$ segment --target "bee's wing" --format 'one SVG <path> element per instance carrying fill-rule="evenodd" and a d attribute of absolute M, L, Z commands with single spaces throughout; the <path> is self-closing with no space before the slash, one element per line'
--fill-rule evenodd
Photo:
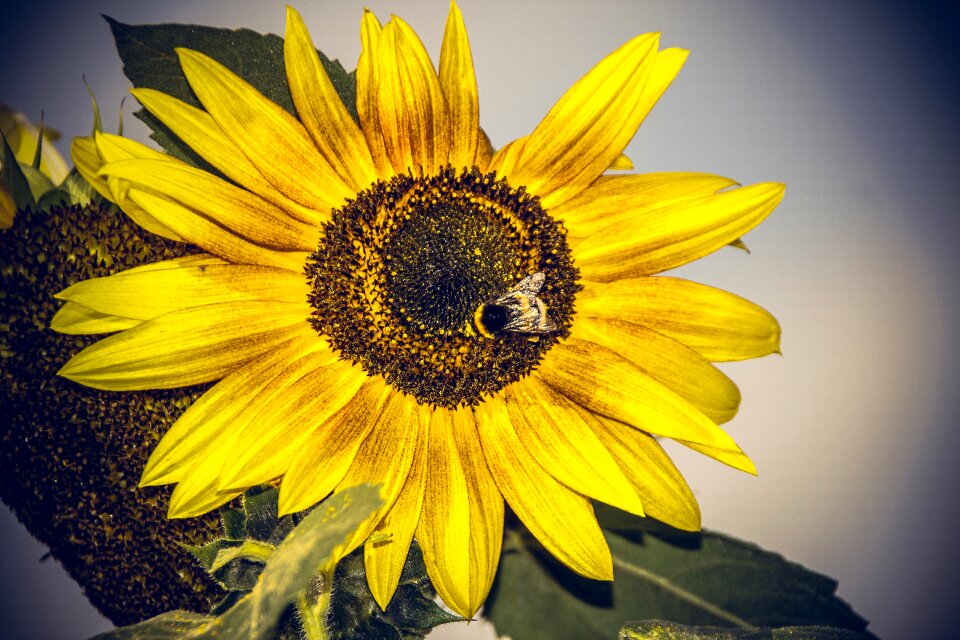
<path fill-rule="evenodd" d="M 545 280 L 545 275 L 541 272 L 537 272 L 526 277 L 510 290 L 495 300 L 494 303 L 499 305 L 508 307 L 516 305 L 519 299 L 527 297 L 535 297 L 541 288 Z"/>
<path fill-rule="evenodd" d="M 545 274 L 542 272 L 537 272 L 526 277 L 519 282 L 512 290 L 514 292 L 520 292 L 535 296 L 539 292 L 543 285 L 545 280 Z"/>
<path fill-rule="evenodd" d="M 540 299 L 533 295 L 515 293 L 508 304 L 504 305 L 508 310 L 510 316 L 509 320 L 501 330 L 521 333 L 540 334 L 550 333 L 557 330 L 557 325 L 548 317 L 546 307 Z"/>

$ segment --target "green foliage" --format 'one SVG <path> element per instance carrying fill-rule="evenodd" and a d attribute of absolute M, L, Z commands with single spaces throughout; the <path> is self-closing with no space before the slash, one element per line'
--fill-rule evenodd
<path fill-rule="evenodd" d="M 209 616 L 178 610 L 161 614 L 143 622 L 119 628 L 107 633 L 99 635 L 90 640 L 181 640 L 192 637 L 204 627 L 210 620 Z"/>
<path fill-rule="evenodd" d="M 615 579 L 612 583 L 587 580 L 566 569 L 526 533 L 510 532 L 494 588 L 485 611 L 500 633 L 516 640 L 544 638 L 555 640 L 614 636 L 626 620 L 668 620 L 683 624 L 748 628 L 816 625 L 863 633 L 867 623 L 835 595 L 836 582 L 788 561 L 781 556 L 716 533 L 687 534 L 605 507 L 596 509 L 613 556 Z"/>
<path fill-rule="evenodd" d="M 240 508 L 224 508 L 221 513 L 225 536 L 201 546 L 184 546 L 228 593 L 225 599 L 207 616 L 190 616 L 183 612 L 171 612 L 140 624 L 97 637 L 101 640 L 157 640 L 177 631 L 189 638 L 273 638 L 284 640 L 304 637 L 292 604 L 299 594 L 314 597 L 326 591 L 330 604 L 325 616 L 325 637 L 331 640 L 362 638 L 399 640 L 421 638 L 438 624 L 462 620 L 438 606 L 418 546 L 412 545 L 396 594 L 386 611 L 381 610 L 367 587 L 362 549 L 340 560 L 333 575 L 332 589 L 315 576 L 319 566 L 334 556 L 334 548 L 345 540 L 348 523 L 355 527 L 381 503 L 377 491 L 365 486 L 344 491 L 308 511 L 277 518 L 278 490 L 267 486 L 252 488 L 245 494 Z M 320 558 L 317 549 L 306 550 L 306 545 L 317 545 L 328 554 Z"/>
<path fill-rule="evenodd" d="M 269 556 L 250 590 L 229 608 L 218 615 L 200 616 L 176 612 L 165 614 L 130 628 L 125 628 L 97 636 L 97 640 L 153 640 L 170 638 L 176 630 L 182 637 L 231 640 L 237 638 L 259 640 L 275 637 L 277 622 L 300 593 L 307 588 L 320 566 L 337 561 L 337 548 L 344 543 L 353 531 L 382 504 L 378 489 L 366 484 L 345 490 L 327 499 L 303 518 Z M 260 562 L 261 558 L 242 558 L 240 552 L 225 564 L 246 559 Z M 217 564 L 216 558 L 209 566 L 212 570 Z"/>
<path fill-rule="evenodd" d="M 394 640 L 421 638 L 434 627 L 445 623 L 463 620 L 459 616 L 450 613 L 438 606 L 434 599 L 435 593 L 426 573 L 426 569 L 418 544 L 412 543 L 397 591 L 386 611 L 381 610 L 368 589 L 362 551 L 358 550 L 343 560 L 336 571 L 330 617 L 328 621 L 330 638 L 344 640 L 359 638 Z"/>
<path fill-rule="evenodd" d="M 85 206 L 90 203 L 93 190 L 74 168 L 60 185 L 55 185 L 50 178 L 33 165 L 18 162 L 5 137 L 0 136 L 3 145 L 2 156 L 2 170 L 0 170 L 0 189 L 10 194 L 18 211 L 32 209 L 41 212 L 48 212 L 54 208 L 75 204 Z M 38 150 L 42 147 L 38 143 Z"/>
<path fill-rule="evenodd" d="M 3 146 L 2 163 L 2 170 L 0 170 L 0 188 L 4 188 L 11 195 L 17 210 L 32 208 L 37 204 L 29 181 L 24 172 L 24 167 L 17 161 L 16 157 L 5 136 L 0 134 Z"/>
<path fill-rule="evenodd" d="M 695 627 L 654 620 L 628 623 L 619 633 L 620 640 L 863 640 L 871 636 L 851 631 L 832 627 L 812 626 L 802 626 L 756 629 L 733 629 L 721 627 Z"/>
<path fill-rule="evenodd" d="M 119 55 L 124 65 L 124 72 L 135 87 L 156 89 L 195 106 L 200 106 L 182 71 L 174 48 L 185 47 L 204 53 L 226 66 L 290 113 L 295 114 L 283 62 L 283 39 L 273 34 L 263 35 L 247 29 L 234 30 L 194 25 L 171 24 L 149 25 L 126 25 L 106 16 L 114 36 Z M 169 154 L 212 172 L 217 173 L 211 166 L 146 110 L 142 109 L 134 114 L 151 128 L 153 138 Z M 320 59 L 334 87 L 356 120 L 356 72 L 348 73 L 340 63 L 320 53 Z"/>

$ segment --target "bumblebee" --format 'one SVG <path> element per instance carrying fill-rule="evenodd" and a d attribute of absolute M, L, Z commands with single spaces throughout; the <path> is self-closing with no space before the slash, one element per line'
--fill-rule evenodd
<path fill-rule="evenodd" d="M 557 325 L 547 316 L 547 307 L 537 295 L 545 282 L 545 273 L 538 272 L 524 278 L 517 285 L 501 296 L 487 300 L 479 305 L 474 313 L 474 324 L 479 333 L 492 340 L 497 334 L 510 333 L 541 334 L 551 333 L 557 330 Z"/>

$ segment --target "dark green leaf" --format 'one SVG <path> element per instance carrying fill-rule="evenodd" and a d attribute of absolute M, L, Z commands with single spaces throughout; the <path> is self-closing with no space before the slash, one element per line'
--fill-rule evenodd
<path fill-rule="evenodd" d="M 159 615 L 137 624 L 118 628 L 106 633 L 95 636 L 92 640 L 179 640 L 198 630 L 205 624 L 211 621 L 210 617 L 195 613 L 177 610 Z"/>
<path fill-rule="evenodd" d="M 17 209 L 22 210 L 28 208 L 32 208 L 36 205 L 36 201 L 27 178 L 12 149 L 4 136 L 0 134 L 3 146 L 2 165 L 0 172 L 0 188 L 4 188 L 11 196 Z"/>
<path fill-rule="evenodd" d="M 273 533 L 279 522 L 278 511 L 278 499 L 279 493 L 277 489 L 266 484 L 249 490 L 242 496 L 245 519 L 245 538 L 265 541 L 270 541 Z"/>
<path fill-rule="evenodd" d="M 620 632 L 619 640 L 864 640 L 870 636 L 851 631 L 832 627 L 814 626 L 801 626 L 755 629 L 733 629 L 721 627 L 695 627 L 654 620 L 628 623 Z"/>
<path fill-rule="evenodd" d="M 295 113 L 283 63 L 283 39 L 273 34 L 263 35 L 247 29 L 232 30 L 193 25 L 170 24 L 150 25 L 127 25 L 105 16 L 112 30 L 125 73 L 135 87 L 152 88 L 173 96 L 195 106 L 200 106 L 181 69 L 174 48 L 181 47 L 197 50 L 213 58 L 239 75 L 265 95 L 291 113 Z M 154 117 L 143 109 L 134 114 L 153 130 L 152 136 L 168 153 L 207 170 L 213 169 Z M 348 73 L 340 63 L 320 53 L 320 59 L 333 85 L 355 120 L 356 86 L 355 73 Z"/>
<path fill-rule="evenodd" d="M 245 515 L 242 509 L 225 507 L 221 511 L 221 519 L 225 538 L 233 540 L 240 540 L 246 537 L 245 519 Z"/>
<path fill-rule="evenodd" d="M 578 576 L 559 563 L 530 536 L 512 531 L 486 611 L 500 634 L 519 640 L 546 638 L 558 640 L 588 637 L 613 637 L 627 619 L 668 620 L 684 624 L 734 627 L 829 626 L 862 633 L 867 623 L 835 595 L 836 582 L 752 545 L 710 532 L 682 535 L 662 527 L 660 533 L 643 532 L 646 522 L 630 528 L 622 517 L 616 524 L 620 534 L 608 531 L 606 536 L 614 559 L 615 580 L 611 583 L 589 580 Z"/>
<path fill-rule="evenodd" d="M 410 548 L 398 588 L 386 611 L 379 609 L 367 585 L 362 549 L 343 559 L 336 570 L 329 622 L 329 635 L 332 640 L 346 640 L 356 638 L 398 638 L 421 637 L 434 627 L 445 623 L 463 620 L 460 616 L 450 613 L 438 606 L 434 598 L 435 593 L 427 578 L 425 566 L 418 545 L 414 542 Z"/>

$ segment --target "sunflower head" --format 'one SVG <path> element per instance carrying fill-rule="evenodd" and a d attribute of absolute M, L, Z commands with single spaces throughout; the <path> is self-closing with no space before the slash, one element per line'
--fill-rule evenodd
<path fill-rule="evenodd" d="M 450 407 L 474 404 L 527 375 L 558 339 L 569 335 L 577 277 L 563 227 L 542 210 L 536 197 L 514 188 L 493 173 L 483 174 L 475 167 L 458 172 L 449 166 L 430 176 L 398 175 L 386 183 L 379 182 L 330 216 L 318 248 L 308 258 L 307 273 L 311 288 L 312 324 L 345 357 L 358 362 L 369 375 L 382 375 L 390 385 L 422 404 Z M 545 274 L 545 286 L 537 293 L 548 305 L 556 330 L 541 335 L 525 331 L 504 331 L 495 336 L 483 336 L 474 318 L 486 300 L 499 298 L 530 273 Z"/>
<path fill-rule="evenodd" d="M 770 314 L 740 297 L 659 273 L 701 257 L 737 240 L 774 210 L 784 191 L 779 183 L 738 187 L 732 179 L 697 173 L 606 174 L 608 168 L 630 166 L 622 151 L 687 58 L 684 50 L 659 48 L 658 34 L 638 35 L 607 56 L 568 91 L 530 134 L 494 151 L 480 126 L 476 78 L 466 30 L 457 6 L 452 4 L 437 67 L 412 29 L 397 17 L 383 25 L 367 10 L 362 16 L 354 118 L 332 85 L 299 14 L 289 8 L 283 60 L 296 114 L 287 112 L 219 62 L 195 50 L 176 50 L 199 107 L 145 87 L 133 92 L 148 110 L 221 174 L 217 176 L 122 138 L 101 134 L 74 147 L 77 165 L 142 227 L 200 248 L 201 253 L 73 285 L 59 295 L 87 313 L 89 332 L 124 329 L 77 354 L 60 374 L 105 389 L 165 388 L 216 382 L 169 430 L 145 467 L 142 484 L 176 483 L 169 513 L 180 518 L 206 512 L 259 482 L 279 482 L 281 512 L 303 510 L 331 493 L 362 482 L 382 485 L 383 507 L 355 533 L 348 547 L 363 546 L 370 590 L 383 607 L 392 599 L 413 536 L 419 540 L 430 578 L 447 604 L 469 618 L 487 596 L 500 556 L 506 503 L 550 552 L 584 577 L 611 579 L 613 564 L 590 501 L 597 500 L 686 529 L 699 529 L 699 510 L 690 490 L 656 438 L 667 437 L 739 469 L 754 472 L 751 461 L 718 425 L 734 417 L 740 392 L 711 362 L 762 356 L 778 350 L 779 326 Z"/>

